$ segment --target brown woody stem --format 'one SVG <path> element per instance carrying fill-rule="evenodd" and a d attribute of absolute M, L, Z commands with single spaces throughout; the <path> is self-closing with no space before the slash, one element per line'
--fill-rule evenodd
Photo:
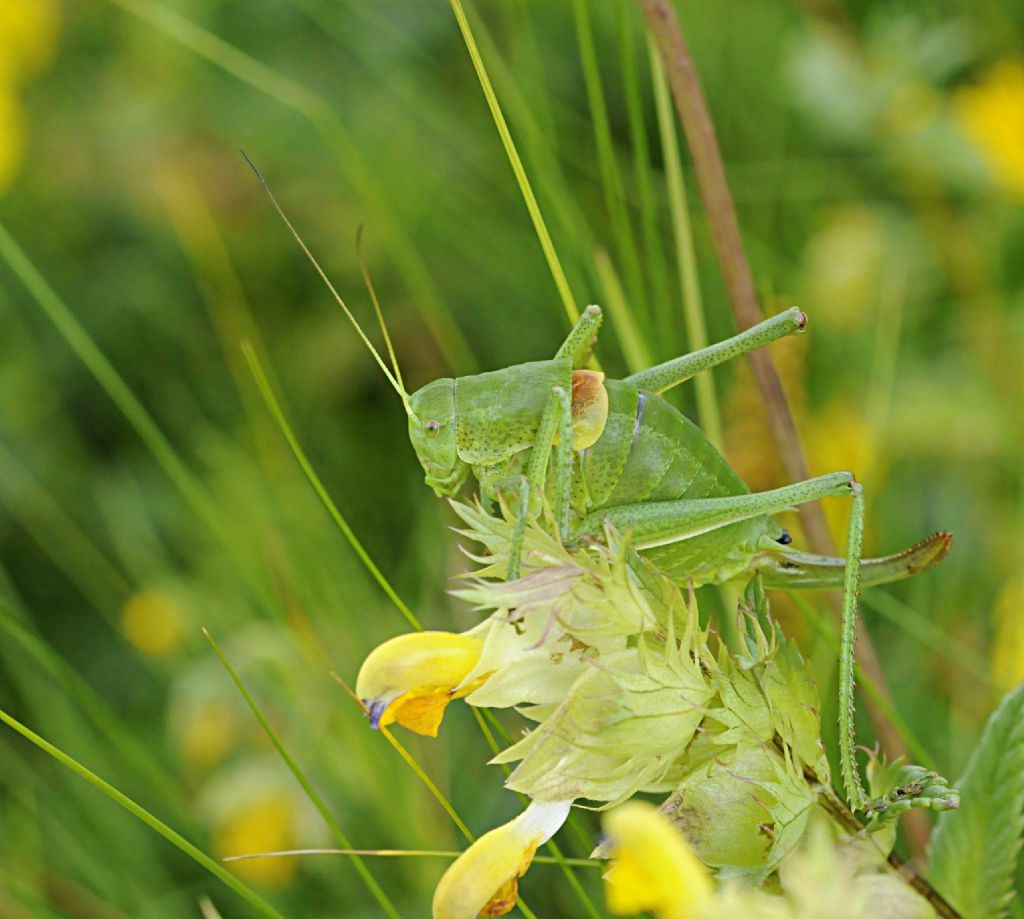
<path fill-rule="evenodd" d="M 741 329 L 754 325 L 762 319 L 752 275 L 742 244 L 737 218 L 713 124 L 702 88 L 671 0 L 637 0 L 656 43 L 691 154 L 696 178 L 736 322 Z M 768 413 L 772 435 L 790 481 L 808 479 L 808 470 L 788 402 L 769 352 L 762 349 L 746 355 Z M 827 555 L 835 555 L 835 548 L 819 503 L 801 505 L 800 520 L 812 551 Z M 860 665 L 886 699 L 892 698 L 873 644 L 863 628 L 858 631 L 855 651 Z M 906 755 L 907 749 L 900 732 L 869 698 L 866 705 L 881 741 L 891 758 Z M 905 826 L 912 852 L 919 858 L 924 856 L 930 826 L 919 810 L 907 813 Z M 833 606 L 838 616 L 840 603 L 833 597 Z"/>

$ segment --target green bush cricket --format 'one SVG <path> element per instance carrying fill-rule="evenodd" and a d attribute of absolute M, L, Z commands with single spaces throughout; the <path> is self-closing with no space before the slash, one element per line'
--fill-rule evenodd
<path fill-rule="evenodd" d="M 471 473 L 479 483 L 481 498 L 489 504 L 508 494 L 515 517 L 507 578 L 518 578 L 526 519 L 537 514 L 546 495 L 562 542 L 602 537 L 606 524 L 631 535 L 634 547 L 681 585 L 744 583 L 759 575 L 768 588 L 843 589 L 840 661 L 840 763 L 845 791 L 854 810 L 865 810 L 868 802 L 854 756 L 854 645 L 858 589 L 910 576 L 936 565 L 950 551 L 951 535 L 942 531 L 895 555 L 861 560 L 864 513 L 863 489 L 850 472 L 835 472 L 765 492 L 752 493 L 697 426 L 660 395 L 701 372 L 805 329 L 807 317 L 795 307 L 769 318 L 731 338 L 616 381 L 586 368 L 603 319 L 599 307 L 589 305 L 553 358 L 471 376 L 439 379 L 407 394 L 372 283 L 363 271 L 392 362 L 390 370 L 296 231 L 257 170 L 253 167 L 279 214 L 400 397 L 408 417 L 409 436 L 428 483 L 439 496 L 456 496 Z M 826 497 L 851 498 L 846 557 L 834 558 L 808 554 L 789 547 L 789 536 L 771 515 Z"/>

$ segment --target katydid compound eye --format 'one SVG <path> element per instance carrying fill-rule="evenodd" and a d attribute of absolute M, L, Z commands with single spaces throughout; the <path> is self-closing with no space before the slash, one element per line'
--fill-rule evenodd
<path fill-rule="evenodd" d="M 435 420 L 431 420 L 426 423 L 425 427 L 428 434 L 432 436 L 437 434 L 440 428 L 440 423 Z"/>

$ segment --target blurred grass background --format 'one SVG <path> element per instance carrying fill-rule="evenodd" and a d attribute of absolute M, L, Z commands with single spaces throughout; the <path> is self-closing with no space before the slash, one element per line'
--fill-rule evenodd
<path fill-rule="evenodd" d="M 408 384 L 551 356 L 569 325 L 450 11 L 442 0 L 114 0 L 90 4 L 5 0 L 0 11 L 0 667 L 0 704 L 215 855 L 331 843 L 331 836 L 269 744 L 199 630 L 208 627 L 358 847 L 456 849 L 462 843 L 446 815 L 328 675 L 351 679 L 370 648 L 407 627 L 322 510 L 261 402 L 238 345 L 252 339 L 315 466 L 371 556 L 428 628 L 468 628 L 475 615 L 446 598 L 447 577 L 463 568 L 446 508 L 423 485 L 398 401 L 269 207 L 238 149 L 252 156 L 346 299 L 371 322 L 354 248 L 358 226 Z M 955 531 L 954 551 L 937 571 L 863 596 L 864 612 L 913 746 L 947 774 L 958 775 L 996 698 L 1024 677 L 1024 206 L 1024 10 L 1018 2 L 739 1 L 721 6 L 683 4 L 679 12 L 705 85 L 766 314 L 796 303 L 810 314 L 809 334 L 774 347 L 813 473 L 851 467 L 868 489 L 868 551 L 892 552 L 940 528 Z M 509 0 L 468 9 L 578 306 L 598 301 L 610 312 L 599 355 L 612 376 L 688 349 L 674 234 L 688 214 L 708 337 L 735 331 L 685 156 L 673 170 L 674 128 L 659 120 L 647 45 L 633 4 Z M 205 894 L 229 917 L 249 909 L 164 841 L 9 732 L 0 738 L 0 912 L 3 916 L 195 916 Z M 402 738 L 478 834 L 516 811 L 468 711 L 453 705 L 440 741 Z M 378 916 L 380 908 L 344 858 L 251 862 L 236 869 L 290 916 Z M 719 369 L 700 409 L 720 416 L 726 453 L 754 489 L 783 484 L 757 393 L 743 365 Z M 21 247 L 167 439 L 155 452 L 82 358 L 82 343 L 53 323 L 15 268 Z M 443 861 L 377 859 L 369 866 L 404 915 L 423 916 Z M 834 669 L 826 641 L 780 596 L 775 608 L 819 666 L 827 740 L 834 731 Z M 539 915 L 581 914 L 557 868 L 537 866 L 522 886 Z M 690 201 L 673 215 L 669 199 L 680 177 Z M 699 418 L 693 388 L 673 396 Z M 840 540 L 845 506 L 827 507 Z M 587 855 L 584 842 L 567 835 L 568 854 Z"/>

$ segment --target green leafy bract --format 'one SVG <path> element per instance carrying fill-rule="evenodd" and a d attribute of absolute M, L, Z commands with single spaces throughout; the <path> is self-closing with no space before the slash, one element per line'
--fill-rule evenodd
<path fill-rule="evenodd" d="M 961 809 L 940 816 L 932 847 L 929 878 L 963 914 L 971 919 L 997 919 L 1005 914 L 1012 895 L 1012 880 L 1024 830 L 1024 683 L 1007 695 L 988 721 L 980 742 L 973 752 L 960 783 Z"/>

